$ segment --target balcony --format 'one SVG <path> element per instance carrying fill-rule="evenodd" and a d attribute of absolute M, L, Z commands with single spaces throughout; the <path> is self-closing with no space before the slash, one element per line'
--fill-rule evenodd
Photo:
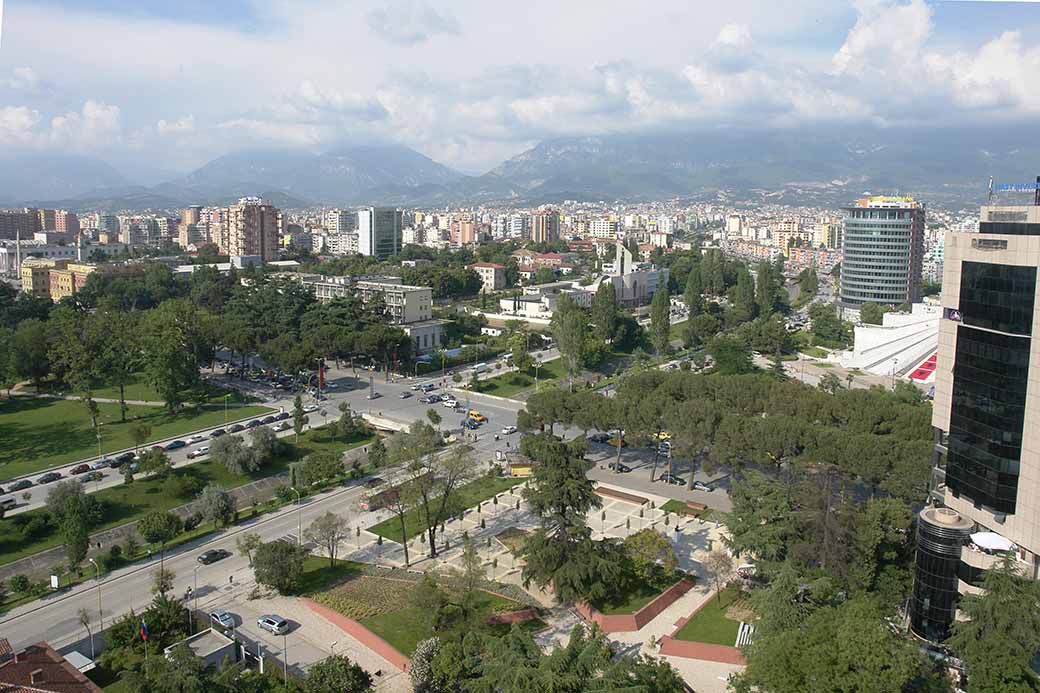
<path fill-rule="evenodd" d="M 990 570 L 1001 562 L 1004 556 L 1004 553 L 989 553 L 974 547 L 971 543 L 962 547 L 961 560 L 968 565 L 981 570 Z"/>
<path fill-rule="evenodd" d="M 962 580 L 958 579 L 958 594 L 965 595 L 971 594 L 976 595 L 982 595 L 986 592 L 981 588 L 970 585 Z"/>

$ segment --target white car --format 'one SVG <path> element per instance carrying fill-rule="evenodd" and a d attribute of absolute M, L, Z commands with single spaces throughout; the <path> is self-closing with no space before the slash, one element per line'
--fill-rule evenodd
<path fill-rule="evenodd" d="M 317 411 L 319 408 L 319 406 L 314 404 L 310 404 L 303 406 L 304 413 L 311 413 Z"/>
<path fill-rule="evenodd" d="M 202 435 L 193 435 L 187 439 L 187 445 L 192 445 L 206 440 L 206 437 Z"/>
<path fill-rule="evenodd" d="M 453 399 L 446 399 L 442 401 L 442 405 L 449 408 L 457 408 L 458 404 L 457 400 Z"/>
<path fill-rule="evenodd" d="M 257 624 L 260 629 L 268 631 L 276 635 L 280 635 L 288 631 L 289 625 L 286 620 L 276 615 L 264 615 L 257 619 Z"/>
<path fill-rule="evenodd" d="M 286 431 L 292 428 L 292 425 L 285 421 L 281 421 L 273 427 L 274 432 L 279 432 Z"/>
<path fill-rule="evenodd" d="M 502 435 L 510 435 L 517 432 L 516 426 L 510 425 L 502 428 Z"/>
<path fill-rule="evenodd" d="M 203 446 L 189 452 L 187 456 L 189 459 L 193 459 L 204 456 L 208 454 L 210 450 L 208 446 Z"/>
<path fill-rule="evenodd" d="M 231 629 L 235 627 L 235 621 L 233 616 L 228 612 L 221 609 L 210 612 L 209 616 L 212 621 L 225 628 Z"/>

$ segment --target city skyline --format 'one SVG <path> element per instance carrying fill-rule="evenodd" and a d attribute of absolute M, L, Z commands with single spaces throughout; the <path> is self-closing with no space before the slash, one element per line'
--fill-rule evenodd
<path fill-rule="evenodd" d="M 1033 122 L 1040 105 L 1030 80 L 1040 59 L 1035 43 L 1040 21 L 1030 3 L 937 2 L 880 0 L 845 4 L 806 0 L 791 8 L 750 1 L 721 9 L 661 4 L 635 14 L 594 15 L 581 6 L 531 11 L 506 23 L 479 6 L 459 3 L 444 9 L 417 2 L 358 6 L 348 11 L 322 2 L 289 8 L 267 0 L 229 2 L 214 8 L 205 3 L 130 3 L 114 0 L 84 4 L 53 0 L 37 3 L 7 3 L 0 66 L 0 144 L 8 150 L 69 151 L 93 155 L 130 169 L 160 155 L 168 173 L 183 173 L 223 153 L 250 147 L 279 145 L 325 151 L 347 143 L 390 142 L 404 144 L 465 173 L 479 173 L 547 138 L 563 136 L 731 127 L 785 128 L 824 124 L 900 127 L 925 124 L 951 127 L 982 122 Z M 323 40 L 324 34 L 353 26 L 349 41 Z M 524 35 L 516 50 L 501 50 L 507 36 Z M 154 36 L 166 37 L 170 51 L 153 51 Z M 83 37 L 106 50 L 82 51 Z M 54 40 L 26 42 L 44 33 Z"/>

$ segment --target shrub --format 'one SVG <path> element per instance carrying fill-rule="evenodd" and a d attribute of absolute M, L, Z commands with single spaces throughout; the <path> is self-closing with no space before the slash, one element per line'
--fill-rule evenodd
<path fill-rule="evenodd" d="M 18 574 L 9 579 L 9 585 L 12 591 L 24 594 L 30 589 L 31 582 L 28 576 L 23 574 Z"/>
<path fill-rule="evenodd" d="M 118 564 L 122 557 L 122 548 L 117 544 L 110 546 L 108 554 L 108 558 L 107 562 L 113 565 Z"/>
<path fill-rule="evenodd" d="M 184 521 L 184 531 L 191 531 L 198 527 L 201 523 L 203 518 L 201 513 L 195 512 L 187 516 Z"/>

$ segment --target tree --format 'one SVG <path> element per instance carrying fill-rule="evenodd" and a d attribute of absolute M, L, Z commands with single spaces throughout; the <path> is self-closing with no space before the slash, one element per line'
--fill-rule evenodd
<path fill-rule="evenodd" d="M 17 327 L 11 340 L 11 369 L 17 377 L 29 378 L 33 383 L 39 393 L 43 379 L 50 373 L 51 367 L 49 349 L 48 330 L 45 323 L 35 318 L 23 321 Z"/>
<path fill-rule="evenodd" d="M 210 360 L 212 352 L 214 328 L 206 315 L 197 310 L 189 301 L 171 298 L 146 314 L 141 327 L 143 358 L 147 378 L 171 411 L 179 408 L 189 394 L 199 383 L 199 365 Z"/>
<path fill-rule="evenodd" d="M 705 559 L 703 564 L 706 571 L 714 583 L 716 590 L 717 601 L 721 602 L 721 589 L 729 580 L 732 576 L 734 568 L 732 557 L 721 547 L 713 550 Z"/>
<path fill-rule="evenodd" d="M 687 276 L 683 298 L 688 311 L 688 319 L 691 319 L 701 313 L 703 309 L 703 300 L 701 296 L 701 287 L 699 267 L 693 266 Z"/>
<path fill-rule="evenodd" d="M 707 350 L 715 361 L 715 367 L 717 372 L 724 375 L 731 375 L 747 373 L 755 370 L 751 357 L 750 349 L 737 337 L 727 334 L 720 334 L 713 338 L 707 345 Z"/>
<path fill-rule="evenodd" d="M 367 454 L 369 464 L 375 469 L 379 469 L 387 464 L 387 453 L 386 448 L 381 439 L 377 437 L 375 441 L 369 446 Z"/>
<path fill-rule="evenodd" d="M 426 416 L 432 426 L 438 427 L 442 421 L 441 414 L 431 407 L 426 411 Z"/>
<path fill-rule="evenodd" d="M 203 519 L 213 523 L 215 527 L 221 524 L 227 525 L 231 522 L 235 511 L 235 502 L 227 491 L 210 483 L 204 488 L 197 501 Z"/>
<path fill-rule="evenodd" d="M 91 620 L 90 613 L 84 608 L 80 608 L 78 612 L 78 620 L 81 626 L 87 631 L 91 646 L 91 658 L 93 659 L 95 655 L 94 648 L 94 641 L 91 626 Z"/>
<path fill-rule="evenodd" d="M 249 434 L 250 438 L 250 445 L 249 450 L 251 461 L 252 469 L 259 469 L 275 459 L 281 451 L 282 443 L 271 428 L 260 426 L 252 429 Z"/>
<path fill-rule="evenodd" d="M 652 299 L 650 313 L 651 318 L 650 337 L 655 350 L 659 354 L 664 354 L 668 352 L 671 325 L 670 320 L 670 299 L 666 287 L 660 287 L 655 292 Z"/>
<path fill-rule="evenodd" d="M 809 309 L 809 316 L 812 324 L 811 328 L 813 335 L 826 342 L 841 344 L 847 344 L 849 339 L 847 331 L 839 318 L 833 305 L 818 302 L 812 304 Z"/>
<path fill-rule="evenodd" d="M 767 316 L 773 313 L 777 309 L 780 302 L 781 284 L 783 280 L 782 265 L 779 272 L 775 266 L 766 261 L 761 261 L 757 268 L 756 294 L 757 314 Z"/>
<path fill-rule="evenodd" d="M 289 594 L 295 589 L 303 571 L 303 563 L 307 555 L 307 549 L 283 540 L 278 540 L 261 544 L 254 552 L 252 565 L 256 581 L 261 584 L 276 590 L 282 594 Z"/>
<path fill-rule="evenodd" d="M 573 378 L 580 373 L 585 361 L 585 333 L 587 321 L 583 312 L 566 293 L 559 296 L 550 327 L 560 353 L 561 360 L 569 378 L 569 387 L 573 390 Z"/>
<path fill-rule="evenodd" d="M 745 265 L 741 263 L 737 270 L 737 283 L 733 291 L 733 308 L 735 317 L 734 322 L 738 324 L 753 319 L 758 314 L 758 307 L 756 303 L 755 283 Z"/>
<path fill-rule="evenodd" d="M 151 590 L 154 595 L 165 597 L 172 591 L 175 573 L 167 570 L 161 565 L 159 569 L 153 572 L 153 582 Z"/>
<path fill-rule="evenodd" d="M 528 351 L 529 333 L 524 327 L 513 332 L 509 339 L 509 345 L 512 362 L 520 373 L 525 373 L 530 369 L 533 363 L 532 357 Z"/>
<path fill-rule="evenodd" d="M 253 552 L 263 543 L 260 535 L 254 532 L 247 532 L 236 537 L 236 547 L 240 553 L 246 556 L 251 568 L 253 564 Z"/>
<path fill-rule="evenodd" d="M 136 314 L 104 309 L 100 309 L 94 316 L 94 322 L 101 339 L 100 351 L 96 355 L 100 376 L 107 382 L 118 387 L 121 421 L 125 422 L 128 409 L 126 402 L 125 389 L 135 378 L 141 363 L 140 331 Z"/>
<path fill-rule="evenodd" d="M 466 537 L 464 542 L 462 561 L 463 596 L 462 601 L 463 609 L 472 612 L 480 586 L 486 580 L 486 570 L 474 544 L 470 538 Z"/>
<path fill-rule="evenodd" d="M 860 307 L 860 320 L 864 323 L 878 325 L 882 324 L 883 320 L 883 316 L 886 311 L 882 306 L 872 301 L 864 302 Z"/>
<path fill-rule="evenodd" d="M 307 418 L 303 409 L 302 398 L 298 395 L 294 398 L 293 413 L 293 428 L 295 435 L 295 442 L 299 443 L 299 436 L 307 422 Z"/>
<path fill-rule="evenodd" d="M 615 289 L 610 281 L 600 282 L 592 301 L 591 312 L 591 321 L 593 325 L 593 337 L 602 342 L 609 342 L 613 341 L 618 326 L 619 308 L 617 302 Z M 514 365 L 516 356 L 514 352 Z"/>
<path fill-rule="evenodd" d="M 89 530 L 100 521 L 103 509 L 99 501 L 94 497 L 84 493 L 80 483 L 72 479 L 56 483 L 48 494 L 46 503 L 48 510 L 56 523 L 66 549 L 67 559 L 70 567 L 75 567 L 85 559 L 89 545 Z"/>
<path fill-rule="evenodd" d="M 1040 645 L 1040 611 L 1036 608 L 1040 595 L 1040 584 L 1025 577 L 1014 554 L 1009 552 L 997 565 L 986 572 L 981 585 L 983 595 L 967 594 L 961 598 L 960 610 L 968 619 L 953 623 L 952 636 L 947 642 L 964 662 L 971 690 L 983 693 L 997 693 L 1003 691 L 1034 691 L 1040 689 L 1040 682 L 1030 667 L 1030 662 Z"/>
<path fill-rule="evenodd" d="M 251 451 L 240 436 L 234 435 L 225 435 L 213 441 L 210 447 L 210 458 L 225 467 L 232 475 L 243 475 L 255 471 L 258 467 Z"/>
<path fill-rule="evenodd" d="M 180 517 L 170 511 L 154 511 L 144 516 L 138 523 L 137 528 L 138 533 L 149 543 L 160 545 L 160 573 L 163 569 L 165 545 L 183 531 L 183 522 Z"/>
<path fill-rule="evenodd" d="M 677 560 L 674 548 L 671 542 L 659 532 L 651 528 L 646 528 L 628 536 L 624 541 L 625 554 L 631 562 L 636 573 L 643 581 L 650 581 L 659 569 L 666 575 L 673 574 L 677 566 Z"/>
<path fill-rule="evenodd" d="M 168 455 L 161 449 L 152 448 L 146 451 L 140 458 L 138 465 L 138 472 L 142 474 L 149 474 L 161 480 L 166 478 L 172 471 L 173 467 Z"/>
<path fill-rule="evenodd" d="M 704 344 L 719 332 L 720 327 L 718 319 L 712 315 L 707 313 L 702 313 L 694 316 L 692 314 L 687 320 L 685 331 L 685 340 L 688 345 L 694 347 Z"/>
<path fill-rule="evenodd" d="M 535 436 L 526 436 L 523 451 L 536 461 L 532 478 L 523 494 L 533 513 L 540 518 L 540 526 L 530 535 L 523 549 L 525 564 L 522 576 L 526 586 L 533 582 L 544 588 L 552 583 L 558 598 L 566 604 L 580 600 L 594 600 L 616 589 L 620 583 L 622 558 L 614 545 L 606 542 L 593 542 L 585 518 L 588 512 L 601 506 L 601 500 L 593 491 L 592 483 L 586 476 L 586 461 L 571 448 L 551 435 L 544 433 Z"/>
<path fill-rule="evenodd" d="M 135 448 L 135 452 L 151 437 L 152 431 L 151 425 L 143 421 L 136 421 L 129 428 L 129 434 L 134 443 Z"/>
<path fill-rule="evenodd" d="M 326 693 L 333 690 L 339 693 L 361 693 L 372 689 L 372 680 L 369 674 L 362 668 L 343 655 L 333 655 L 312 665 L 308 670 L 304 686 L 305 693 Z"/>
<path fill-rule="evenodd" d="M 334 568 L 339 545 L 342 541 L 348 538 L 350 528 L 346 519 L 335 514 L 330 511 L 316 518 L 306 530 L 305 537 L 323 547 L 327 552 L 330 562 L 330 566 Z"/>

